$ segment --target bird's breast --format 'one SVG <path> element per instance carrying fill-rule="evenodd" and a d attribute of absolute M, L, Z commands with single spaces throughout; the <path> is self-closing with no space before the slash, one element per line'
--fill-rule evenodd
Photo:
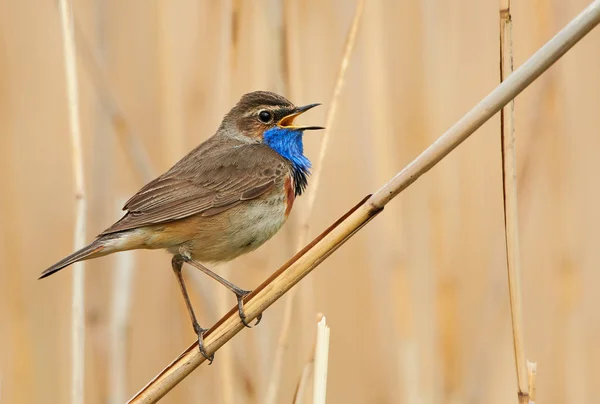
<path fill-rule="evenodd" d="M 186 222 L 185 231 L 188 241 L 184 244 L 194 259 L 205 262 L 227 261 L 257 248 L 276 234 L 286 221 L 294 201 L 294 195 L 293 179 L 290 174 L 276 183 L 274 187 L 264 194 L 254 199 L 246 201 L 216 215 L 207 217 L 196 215 L 181 222 Z"/>
<path fill-rule="evenodd" d="M 230 251 L 231 255 L 239 255 L 253 250 L 257 248 L 277 233 L 287 219 L 288 213 L 292 203 L 287 195 L 287 188 L 284 181 L 283 187 L 281 184 L 272 191 L 256 199 L 240 205 L 235 208 L 238 214 L 231 214 L 229 218 L 228 229 L 228 245 L 231 249 Z"/>

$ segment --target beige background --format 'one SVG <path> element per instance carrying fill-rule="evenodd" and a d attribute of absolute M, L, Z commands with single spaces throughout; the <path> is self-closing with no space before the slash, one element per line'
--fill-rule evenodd
<path fill-rule="evenodd" d="M 327 403 L 516 403 L 516 387 L 505 268 L 498 115 L 434 169 L 391 203 L 387 210 L 300 284 L 277 402 L 289 403 L 314 340 L 316 312 L 324 312 L 332 329 Z M 298 104 L 323 102 L 302 121 L 323 125 L 355 3 L 347 0 L 163 1 L 74 0 L 75 17 L 87 43 L 79 43 L 79 64 L 88 212 L 88 241 L 119 217 L 121 203 L 146 182 L 114 125 L 115 115 L 105 95 L 110 90 L 149 157 L 154 175 L 166 170 L 190 149 L 212 134 L 223 116 L 244 92 L 260 89 L 276 90 Z M 0 0 L 0 403 L 67 403 L 70 399 L 70 301 L 72 269 L 38 282 L 39 272 L 73 250 L 74 196 L 59 19 L 55 1 Z M 595 402 L 600 381 L 600 324 L 599 171 L 600 31 L 596 29 L 516 100 L 516 110 L 526 355 L 538 363 L 538 402 L 547 404 Z M 367 1 L 326 158 L 316 207 L 309 224 L 312 238 L 365 195 L 380 187 L 498 83 L 498 1 L 465 0 L 379 1 Z M 129 319 L 122 340 L 126 343 L 124 393 L 115 392 L 110 360 L 116 257 L 101 258 L 86 265 L 86 403 L 122 402 L 141 387 L 195 339 L 166 253 L 135 251 L 130 311 L 117 310 Z M 283 299 L 267 311 L 260 327 L 242 332 L 217 356 L 213 365 L 199 368 L 164 399 L 164 403 L 263 403 L 283 316 Z M 513 2 L 515 61 L 516 67 L 586 6 L 586 1 L 517 0 Z M 295 252 L 304 197 L 279 235 L 256 252 L 219 269 L 235 283 L 250 290 Z M 194 291 L 192 298 L 203 325 L 213 324 L 235 301 L 216 283 L 185 269 Z M 109 85 L 93 82 L 89 51 L 104 63 Z M 316 161 L 321 133 L 306 135 L 306 155 Z"/>

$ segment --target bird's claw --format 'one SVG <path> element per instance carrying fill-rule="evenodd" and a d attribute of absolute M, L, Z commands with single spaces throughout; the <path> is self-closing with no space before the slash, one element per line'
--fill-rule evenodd
<path fill-rule="evenodd" d="M 213 363 L 214 358 L 214 354 L 209 356 L 206 351 L 204 345 L 203 340 L 204 342 L 203 336 L 204 334 L 208 329 L 201 328 L 198 323 L 194 324 L 194 329 L 198 337 L 198 343 L 200 352 L 203 356 L 205 359 L 209 361 L 209 365 Z"/>
<path fill-rule="evenodd" d="M 206 351 L 203 344 L 202 340 L 200 338 L 198 339 L 199 345 L 199 349 L 204 358 L 209 361 L 209 364 L 207 365 L 211 365 L 214 359 L 214 354 L 209 356 Z"/>
<path fill-rule="evenodd" d="M 241 291 L 241 293 L 240 294 L 236 294 L 238 303 L 238 313 L 241 321 L 244 325 L 245 326 L 249 328 L 253 328 L 252 327 L 246 320 L 246 316 L 243 309 L 243 298 L 247 295 L 251 293 L 251 291 Z M 257 316 L 255 326 L 259 324 L 262 318 L 262 313 L 261 313 Z"/>

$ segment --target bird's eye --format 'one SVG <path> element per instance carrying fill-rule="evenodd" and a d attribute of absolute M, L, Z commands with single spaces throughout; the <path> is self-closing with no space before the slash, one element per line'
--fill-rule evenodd
<path fill-rule="evenodd" d="M 271 112 L 264 110 L 259 112 L 259 120 L 264 123 L 268 123 L 272 120 L 273 116 Z"/>

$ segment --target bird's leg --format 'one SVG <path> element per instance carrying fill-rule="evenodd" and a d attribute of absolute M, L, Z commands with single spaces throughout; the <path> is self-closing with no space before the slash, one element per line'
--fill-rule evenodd
<path fill-rule="evenodd" d="M 208 356 L 205 349 L 203 341 L 203 334 L 208 330 L 201 327 L 200 326 L 196 318 L 184 281 L 182 274 L 182 266 L 185 259 L 182 255 L 174 255 L 172 259 L 172 268 L 176 276 L 184 298 L 187 309 L 191 319 L 194 330 L 196 332 L 198 339 L 199 349 L 202 355 L 208 360 L 210 365 L 214 359 L 214 355 Z"/>
<path fill-rule="evenodd" d="M 236 295 L 238 304 L 238 310 L 239 316 L 243 324 L 247 327 L 251 327 L 246 321 L 246 316 L 243 309 L 243 298 L 252 291 L 243 290 L 222 277 L 210 270 L 198 262 L 193 260 L 185 255 L 182 255 L 182 259 L 187 263 L 195 267 L 203 272 L 220 283 L 231 291 Z M 262 313 L 258 315 L 257 320 L 255 324 L 256 326 L 260 322 L 262 317 Z"/>

